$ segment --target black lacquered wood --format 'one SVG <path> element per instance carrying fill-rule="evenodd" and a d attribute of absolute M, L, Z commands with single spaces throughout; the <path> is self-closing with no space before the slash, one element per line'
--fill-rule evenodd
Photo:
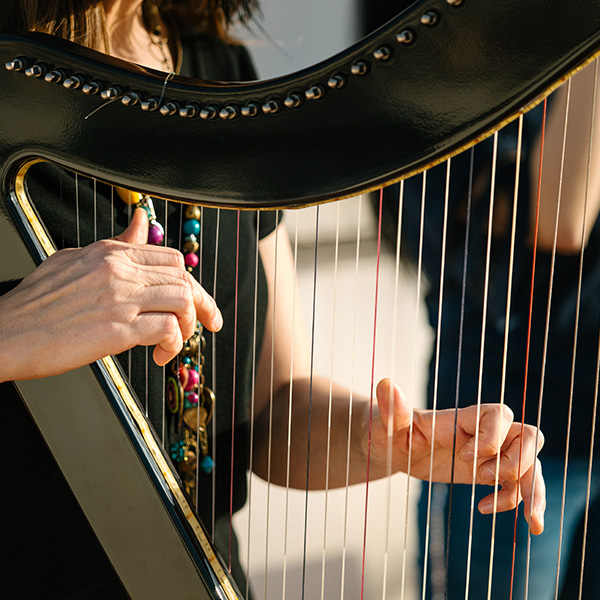
<path fill-rule="evenodd" d="M 107 87 L 139 92 L 154 110 L 144 111 L 140 102 L 126 107 L 118 98 L 109 103 L 98 94 L 87 94 L 26 75 L 21 71 L 0 69 L 3 111 L 0 117 L 0 159 L 4 181 L 12 164 L 28 155 L 41 156 L 105 180 L 175 198 L 221 206 L 248 207 L 296 206 L 351 195 L 415 172 L 467 146 L 528 105 L 597 51 L 600 40 L 600 4 L 592 0 L 504 0 L 466 0 L 458 5 L 442 0 L 418 1 L 390 23 L 349 50 L 314 67 L 281 79 L 239 85 L 192 81 L 175 77 L 164 84 L 165 76 L 62 42 L 58 43 L 41 36 L 0 38 L 0 60 L 3 64 L 23 55 L 50 68 L 59 67 L 86 80 L 98 79 Z M 167 103 L 198 108 L 200 117 L 181 117 L 177 111 L 160 111 Z M 329 80 L 342 73 L 349 82 L 338 89 L 327 86 Z M 284 100 L 296 96 L 302 99 L 298 106 L 289 108 Z M 325 92 L 314 98 L 315 85 Z"/>
<path fill-rule="evenodd" d="M 165 86 L 165 76 L 43 35 L 0 36 L 0 177 L 3 199 L 13 190 L 15 174 L 22 163 L 39 157 L 53 161 L 99 179 L 169 197 L 227 207 L 249 208 L 295 206 L 351 195 L 423 169 L 470 144 L 516 114 L 597 52 L 600 45 L 600 4 L 593 0 L 519 0 L 464 0 L 459 6 L 440 0 L 416 1 L 409 10 L 355 47 L 313 68 L 277 80 L 236 85 L 171 78 Z M 46 381 L 19 384 L 20 391 L 46 437 L 67 438 L 54 414 L 69 414 L 72 391 L 94 386 L 93 405 L 102 415 L 102 428 L 131 449 L 131 462 L 140 474 L 128 479 L 159 507 L 142 516 L 138 532 L 163 539 L 161 528 L 148 532 L 148 523 L 164 522 L 185 564 L 186 576 L 177 580 L 195 593 L 182 592 L 181 597 L 222 598 L 224 585 L 214 575 L 214 559 L 203 555 L 201 540 L 195 539 L 184 514 L 123 406 L 123 398 L 99 365 Z M 45 255 L 34 233 L 17 226 L 4 203 L 0 207 L 0 239 L 3 257 L 0 272 L 2 280 L 26 276 Z M 125 480 L 108 489 L 109 475 L 90 484 L 88 478 L 100 469 L 83 469 L 64 466 L 71 485 L 93 489 L 96 500 L 84 507 L 89 515 L 107 506 L 99 491 L 110 497 L 115 489 L 124 496 L 119 505 L 134 508 L 140 496 L 139 489 L 125 490 Z M 148 587 L 161 599 L 164 592 L 131 562 L 108 552 L 132 597 L 150 598 Z M 117 530 L 99 534 L 105 547 L 120 545 L 123 531 L 115 520 L 121 509 L 93 523 L 95 528 Z M 98 427 L 85 403 L 81 403 L 82 424 Z M 107 459 L 100 444 L 89 449 L 102 465 Z M 80 444 L 89 444 L 92 437 L 82 428 Z M 52 451 L 71 457 L 56 441 Z"/>

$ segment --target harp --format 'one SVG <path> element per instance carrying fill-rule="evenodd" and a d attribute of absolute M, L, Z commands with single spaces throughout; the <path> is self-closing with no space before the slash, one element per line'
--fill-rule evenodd
<path fill-rule="evenodd" d="M 179 201 L 233 209 L 272 209 L 293 208 L 351 196 L 406 178 L 451 158 L 515 119 L 596 55 L 600 44 L 600 8 L 593 2 L 506 2 L 418 1 L 394 20 L 347 51 L 311 69 L 273 81 L 229 85 L 174 78 L 165 83 L 164 76 L 58 40 L 36 35 L 1 37 L 2 70 L 0 74 L 3 103 L 0 155 L 2 190 L 1 232 L 3 280 L 21 278 L 54 250 L 27 190 L 26 173 L 36 161 L 49 161 L 99 181 Z M 16 382 L 14 386 L 43 435 L 128 594 L 133 598 L 237 598 L 241 597 L 183 491 L 159 441 L 113 358 L 107 358 L 91 366 L 47 380 Z M 117 96 L 133 91 L 154 110 L 145 111 L 53 83 L 44 77 L 52 71 L 79 78 L 81 85 L 93 81 Z M 76 421 L 57 418 L 59 414 L 71 414 Z"/>

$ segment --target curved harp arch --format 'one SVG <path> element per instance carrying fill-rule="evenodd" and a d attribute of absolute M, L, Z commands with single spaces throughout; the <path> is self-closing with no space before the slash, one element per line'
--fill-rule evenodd
<path fill-rule="evenodd" d="M 5 121 L 0 149 L 1 177 L 5 182 L 10 165 L 28 155 L 43 157 L 108 182 L 186 201 L 199 201 L 216 206 L 267 208 L 298 206 L 353 195 L 413 174 L 469 146 L 515 117 L 593 56 L 600 41 L 599 10 L 593 3 L 495 2 L 421 1 L 355 46 L 320 65 L 271 81 L 240 84 L 197 82 L 175 77 L 164 82 L 164 76 L 55 39 L 50 43 L 42 36 L 2 37 L 3 63 L 26 57 L 2 72 L 1 87 L 12 92 L 5 97 Z M 69 90 L 43 80 L 52 68 L 82 78 Z M 80 92 L 88 81 L 99 81 L 99 92 L 86 95 Z M 102 100 L 101 92 L 114 88 L 116 103 Z M 39 70 L 30 77 L 19 76 L 38 63 Z M 135 99 L 124 107 L 121 94 Z M 311 164 L 328 165 L 326 170 L 311 169 Z M 144 101 L 149 111 L 140 110 Z"/>
<path fill-rule="evenodd" d="M 297 207 L 355 195 L 424 170 L 474 144 L 527 109 L 600 52 L 600 5 L 592 1 L 559 1 L 421 0 L 365 40 L 330 60 L 290 76 L 270 81 L 239 84 L 193 81 L 175 77 L 166 81 L 163 75 L 43 35 L 0 36 L 0 87 L 3 91 L 3 110 L 0 116 L 0 178 L 4 202 L 0 210 L 2 239 L 16 260 L 2 267 L 3 278 L 20 277 L 52 251 L 25 193 L 24 174 L 31 163 L 43 159 L 105 182 L 173 199 L 219 207 L 248 209 Z M 60 427 L 55 430 L 48 404 L 69 410 L 73 389 L 87 389 L 94 400 L 94 415 L 115 438 L 132 447 L 131 469 L 141 468 L 153 488 L 163 524 L 148 535 L 168 535 L 160 528 L 176 522 L 170 541 L 179 560 L 188 560 L 188 576 L 180 578 L 181 597 L 239 598 L 185 499 L 123 378 L 116 371 L 111 358 L 93 367 L 55 378 L 51 404 L 46 383 L 35 381 L 16 385 L 42 430 L 59 439 L 66 436 Z M 142 582 L 135 572 L 140 566 L 126 558 L 133 546 L 122 546 L 122 531 L 115 540 L 110 524 L 97 514 L 104 511 L 106 498 L 90 502 L 91 520 L 98 517 L 99 536 L 124 565 L 119 573 L 133 597 L 164 598 L 165 594 L 148 572 Z M 149 517 L 147 512 L 131 527 L 133 543 Z M 15 238 L 15 230 L 22 231 L 34 260 Z M 84 85 L 98 81 L 97 93 L 83 94 Z M 68 456 L 65 469 L 82 470 Z M 82 445 L 90 443 L 82 421 Z M 69 90 L 63 85 L 65 77 L 76 81 Z M 205 583 L 198 592 L 196 576 Z"/>

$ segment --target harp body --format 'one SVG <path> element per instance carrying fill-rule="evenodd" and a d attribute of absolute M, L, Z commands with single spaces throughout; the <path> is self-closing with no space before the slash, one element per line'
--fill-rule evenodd
<path fill-rule="evenodd" d="M 22 278 L 55 249 L 25 191 L 24 174 L 34 161 L 45 160 L 101 181 L 181 201 L 226 208 L 290 208 L 347 197 L 408 177 L 459 153 L 510 121 L 597 54 L 600 44 L 600 7 L 595 2 L 470 2 L 417 2 L 383 28 L 339 56 L 297 74 L 272 81 L 238 84 L 192 81 L 176 77 L 165 83 L 164 75 L 118 61 L 68 43 L 37 35 L 0 37 L 1 62 L 10 66 L 0 71 L 3 109 L 0 119 L 0 174 L 3 201 L 0 216 L 3 261 L 0 270 L 2 280 Z M 46 440 L 128 593 L 134 598 L 241 598 L 212 546 L 209 535 L 191 509 L 161 445 L 113 358 L 48 380 L 21 381 L 14 385 Z M 119 98 L 112 102 L 43 80 L 46 74 L 57 69 L 118 91 Z M 119 95 L 134 92 L 144 101 L 156 100 L 156 111 L 122 104 Z M 56 414 L 80 415 L 77 423 L 61 421 Z M 37 65 L 42 77 L 26 72 Z M 139 511 L 139 497 L 148 499 Z M 183 117 L 178 109 L 192 107 Z M 160 573 L 152 566 L 164 565 Z"/>

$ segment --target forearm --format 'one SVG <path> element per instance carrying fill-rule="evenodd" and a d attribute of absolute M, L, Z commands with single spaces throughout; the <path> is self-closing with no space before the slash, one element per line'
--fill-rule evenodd
<path fill-rule="evenodd" d="M 544 136 L 542 175 L 539 197 L 539 215 L 538 246 L 543 250 L 551 250 L 554 244 L 558 209 L 557 251 L 567 253 L 574 253 L 580 250 L 582 242 L 586 244 L 591 230 L 600 210 L 600 171 L 597 167 L 600 156 L 600 104 L 594 91 L 596 73 L 595 62 L 574 76 L 569 89 L 566 83 L 555 94 L 553 103 L 548 115 Z M 535 214 L 537 210 L 541 140 L 541 133 L 530 156 L 531 187 L 532 239 Z M 565 115 L 568 108 L 567 126 L 565 130 Z"/>
<path fill-rule="evenodd" d="M 255 421 L 253 470 L 260 476 L 277 484 L 302 489 L 316 489 L 333 488 L 366 481 L 367 475 L 370 403 L 368 398 L 350 394 L 349 390 L 334 384 L 330 389 L 329 380 L 316 377 L 311 384 L 309 379 L 295 380 L 291 386 L 292 394 L 290 403 L 290 386 L 284 386 L 274 395 L 273 400 Z M 371 461 L 368 471 L 369 479 L 375 479 L 386 475 L 386 468 Z M 377 412 L 377 401 L 372 409 Z M 289 462 L 289 481 L 288 476 L 288 458 Z"/>

